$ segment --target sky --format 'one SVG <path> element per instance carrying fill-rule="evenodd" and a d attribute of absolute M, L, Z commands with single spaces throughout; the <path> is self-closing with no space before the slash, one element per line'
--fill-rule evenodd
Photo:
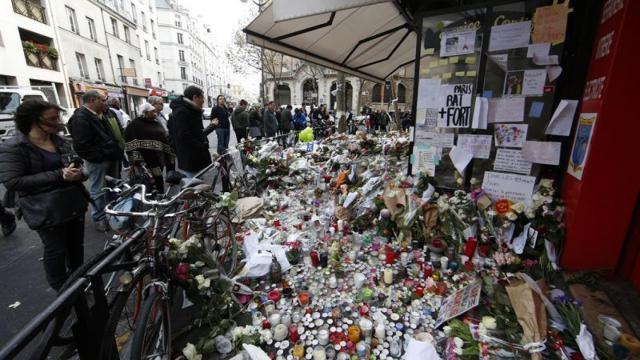
<path fill-rule="evenodd" d="M 252 14 L 258 14 L 257 6 L 250 0 L 244 3 L 240 0 L 180 0 L 181 4 L 192 11 L 193 14 L 203 14 L 203 22 L 211 25 L 212 33 L 218 43 L 221 47 L 225 48 L 232 43 L 235 32 L 248 24 L 253 18 Z M 247 87 L 257 94 L 259 93 L 260 73 L 249 68 L 249 75 L 234 76 L 231 82 Z"/>

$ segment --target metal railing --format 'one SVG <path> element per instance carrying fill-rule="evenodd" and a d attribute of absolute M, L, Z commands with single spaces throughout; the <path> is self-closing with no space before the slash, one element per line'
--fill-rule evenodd
<path fill-rule="evenodd" d="M 13 8 L 14 12 L 42 23 L 47 24 L 46 13 L 45 8 L 40 4 L 33 1 L 27 0 L 12 0 Z"/>
<path fill-rule="evenodd" d="M 51 70 L 58 71 L 58 64 L 57 66 L 58 61 L 47 54 L 39 52 L 35 53 L 30 51 L 26 49 L 22 49 L 24 50 L 25 58 L 27 65 L 46 69 Z"/>

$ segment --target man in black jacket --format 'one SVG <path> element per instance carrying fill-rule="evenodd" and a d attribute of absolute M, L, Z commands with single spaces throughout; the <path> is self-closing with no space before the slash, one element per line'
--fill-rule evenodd
<path fill-rule="evenodd" d="M 207 166 L 212 162 L 209 150 L 209 143 L 207 137 L 216 127 L 211 125 L 204 129 L 203 124 L 203 111 L 202 107 L 205 99 L 203 90 L 195 86 L 189 86 L 184 91 L 184 95 L 172 101 L 170 105 L 172 113 L 168 126 L 173 147 L 174 146 L 178 162 L 177 166 L 178 170 L 187 176 L 192 177 Z"/>
<path fill-rule="evenodd" d="M 238 105 L 235 109 L 232 114 L 232 118 L 231 122 L 236 135 L 237 142 L 239 142 L 243 139 L 247 138 L 247 131 L 249 127 L 249 114 L 246 109 L 248 105 L 247 100 L 241 99 Z"/>
<path fill-rule="evenodd" d="M 287 105 L 285 110 L 283 110 L 280 118 L 279 127 L 283 135 L 287 135 L 291 131 L 292 125 L 292 105 Z M 282 145 L 285 149 L 288 145 L 287 140 L 288 136 L 282 136 Z"/>
<path fill-rule="evenodd" d="M 122 152 L 114 135 L 110 125 L 104 115 L 106 107 L 106 96 L 95 89 L 87 92 L 82 96 L 83 106 L 77 109 L 69 121 L 69 129 L 72 135 L 74 151 L 85 161 L 85 168 L 88 173 L 90 184 L 89 190 L 94 203 L 92 217 L 97 231 L 104 232 L 108 230 L 104 209 L 107 201 L 106 195 L 102 189 L 106 186 L 105 176 L 117 177 L 122 156 Z"/>
<path fill-rule="evenodd" d="M 278 129 L 278 123 L 277 119 L 275 115 L 275 103 L 272 101 L 270 101 L 264 111 L 263 117 L 264 129 L 264 133 L 267 138 L 275 137 Z"/>
<path fill-rule="evenodd" d="M 226 152 L 229 144 L 230 136 L 230 123 L 229 119 L 230 115 L 225 103 L 226 99 L 223 95 L 218 95 L 216 101 L 216 105 L 211 111 L 210 117 L 214 125 L 218 127 L 216 128 L 217 140 L 217 153 L 221 155 Z"/>

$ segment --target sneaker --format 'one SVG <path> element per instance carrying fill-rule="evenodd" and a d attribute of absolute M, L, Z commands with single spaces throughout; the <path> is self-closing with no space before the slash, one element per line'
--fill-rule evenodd
<path fill-rule="evenodd" d="M 1 227 L 2 227 L 2 232 L 5 237 L 9 236 L 10 235 L 15 231 L 17 226 L 15 218 L 11 218 L 13 219 L 8 223 L 3 223 Z"/>
<path fill-rule="evenodd" d="M 109 227 L 106 221 L 107 220 L 101 220 L 94 223 L 95 229 L 96 231 L 101 232 L 107 232 L 109 229 Z"/>

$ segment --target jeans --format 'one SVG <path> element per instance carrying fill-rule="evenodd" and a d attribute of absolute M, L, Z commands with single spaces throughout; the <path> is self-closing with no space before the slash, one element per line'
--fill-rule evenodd
<path fill-rule="evenodd" d="M 46 275 L 47 281 L 52 288 L 56 290 L 60 289 L 71 273 L 82 265 L 84 256 L 84 215 L 74 220 L 55 226 L 37 231 L 40 237 L 44 247 L 43 263 Z"/>
<path fill-rule="evenodd" d="M 218 128 L 217 130 L 216 128 L 217 138 L 217 152 L 220 156 L 221 155 L 226 152 L 229 144 L 230 136 L 230 129 L 226 128 Z"/>
<path fill-rule="evenodd" d="M 91 214 L 93 222 L 98 222 L 104 220 L 106 216 L 104 209 L 107 203 L 106 193 L 102 190 L 106 185 L 105 177 L 107 175 L 118 178 L 120 164 L 116 161 L 104 161 L 100 163 L 87 162 L 85 164 L 89 179 L 88 178 L 90 184 L 89 191 L 93 200 L 95 203 Z"/>

